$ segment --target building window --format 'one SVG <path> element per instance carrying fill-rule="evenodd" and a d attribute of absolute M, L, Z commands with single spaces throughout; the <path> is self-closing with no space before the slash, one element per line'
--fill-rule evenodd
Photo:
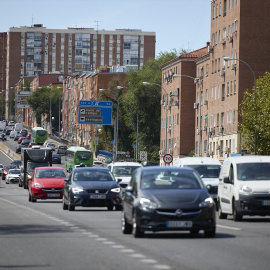
<path fill-rule="evenodd" d="M 228 81 L 227 86 L 227 96 L 229 96 L 230 92 L 230 83 Z"/>
<path fill-rule="evenodd" d="M 234 94 L 236 94 L 236 80 L 234 80 Z"/>
<path fill-rule="evenodd" d="M 224 102 L 225 98 L 225 84 L 222 84 L 222 99 Z"/>
<path fill-rule="evenodd" d="M 233 81 L 231 81 L 231 89 L 230 93 L 232 96 L 233 92 Z"/>

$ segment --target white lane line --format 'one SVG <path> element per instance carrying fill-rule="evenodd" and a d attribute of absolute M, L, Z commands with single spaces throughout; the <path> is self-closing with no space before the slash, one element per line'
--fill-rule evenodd
<path fill-rule="evenodd" d="M 141 254 L 132 254 L 129 256 L 136 258 L 145 258 L 145 256 Z"/>
<path fill-rule="evenodd" d="M 112 245 L 113 248 L 120 249 L 124 249 L 126 247 L 122 245 Z"/>
<path fill-rule="evenodd" d="M 151 264 L 157 263 L 157 261 L 153 259 L 142 259 L 141 262 Z"/>
<path fill-rule="evenodd" d="M 171 267 L 167 265 L 154 265 L 153 268 L 158 269 L 163 269 L 161 270 L 165 269 L 163 270 L 171 269 Z"/>
<path fill-rule="evenodd" d="M 240 228 L 230 227 L 229 226 L 217 225 L 217 227 L 223 228 L 231 230 L 239 231 L 243 229 Z"/>
<path fill-rule="evenodd" d="M 96 238 L 97 241 L 105 241 L 109 239 L 106 238 Z"/>
<path fill-rule="evenodd" d="M 90 232 L 85 231 L 84 233 L 83 231 L 83 234 L 88 235 L 92 235 L 92 233 Z"/>
<path fill-rule="evenodd" d="M 90 234 L 92 235 L 88 235 L 88 237 L 93 238 L 98 238 L 99 236 L 100 235 L 96 235 Z"/>
<path fill-rule="evenodd" d="M 120 250 L 120 252 L 127 253 L 134 253 L 134 250 L 132 249 L 122 249 L 124 250 Z"/>
<path fill-rule="evenodd" d="M 114 245 L 116 243 L 112 241 L 104 241 L 103 244 L 112 245 Z"/>

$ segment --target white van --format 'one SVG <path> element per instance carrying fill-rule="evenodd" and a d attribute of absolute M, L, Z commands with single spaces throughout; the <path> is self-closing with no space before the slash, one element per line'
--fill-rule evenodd
<path fill-rule="evenodd" d="M 214 158 L 206 157 L 186 157 L 177 159 L 173 162 L 173 166 L 182 167 L 190 167 L 194 169 L 198 172 L 202 179 L 210 194 L 215 201 L 217 200 L 217 192 L 219 180 L 219 176 L 221 168 L 221 164 L 220 161 Z"/>
<path fill-rule="evenodd" d="M 220 219 L 226 219 L 228 214 L 233 215 L 233 219 L 236 221 L 242 220 L 243 215 L 253 216 L 251 215 L 270 215 L 270 156 L 236 156 L 225 159 L 219 178 L 218 197 L 218 214 Z"/>
<path fill-rule="evenodd" d="M 131 179 L 131 176 L 134 170 L 143 166 L 139 163 L 135 162 L 127 162 L 123 161 L 121 162 L 115 162 L 108 164 L 107 168 L 110 170 L 116 179 L 117 181 L 121 179 L 121 183 L 120 181 L 119 184 L 122 188 L 125 188 L 129 183 Z"/>

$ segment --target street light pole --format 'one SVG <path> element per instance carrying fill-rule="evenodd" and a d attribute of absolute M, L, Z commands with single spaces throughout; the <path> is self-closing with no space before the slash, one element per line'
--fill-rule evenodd
<path fill-rule="evenodd" d="M 254 72 L 250 65 L 244 61 L 240 59 L 228 57 L 224 57 L 223 59 L 227 62 L 227 61 L 236 60 L 243 63 L 249 68 L 252 73 L 254 82 L 254 100 L 255 108 L 256 106 L 256 77 Z M 257 117 L 256 108 L 255 109 L 255 123 L 254 127 L 255 125 L 254 136 L 254 154 L 255 156 L 257 152 L 256 147 L 257 147 L 256 144 L 257 138 L 256 138 L 257 136 L 256 131 Z"/>
<path fill-rule="evenodd" d="M 48 89 L 50 89 L 50 117 L 49 121 L 50 135 L 52 135 L 52 131 L 51 120 L 52 114 L 51 116 L 52 110 L 51 104 L 52 102 L 52 92 L 51 94 L 52 91 L 51 86 L 47 86 Z"/>
<path fill-rule="evenodd" d="M 165 138 L 164 153 L 165 151 L 164 155 L 167 154 L 167 128 L 168 122 L 167 124 L 168 120 L 168 94 L 165 88 L 161 85 L 154 83 L 144 82 L 141 84 L 146 85 L 155 85 L 160 87 L 165 91 L 166 95 L 166 99 L 165 103 L 166 107 L 166 112 L 165 127 Z M 165 165 L 166 167 L 166 164 Z"/>

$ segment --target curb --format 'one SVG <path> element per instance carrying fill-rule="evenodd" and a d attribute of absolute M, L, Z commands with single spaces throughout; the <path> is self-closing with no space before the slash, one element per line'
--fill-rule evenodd
<path fill-rule="evenodd" d="M 0 143 L 0 150 L 3 152 L 9 157 L 13 160 L 21 160 L 21 155 L 19 155 L 13 151 L 9 149 L 6 145 L 1 142 Z"/>

